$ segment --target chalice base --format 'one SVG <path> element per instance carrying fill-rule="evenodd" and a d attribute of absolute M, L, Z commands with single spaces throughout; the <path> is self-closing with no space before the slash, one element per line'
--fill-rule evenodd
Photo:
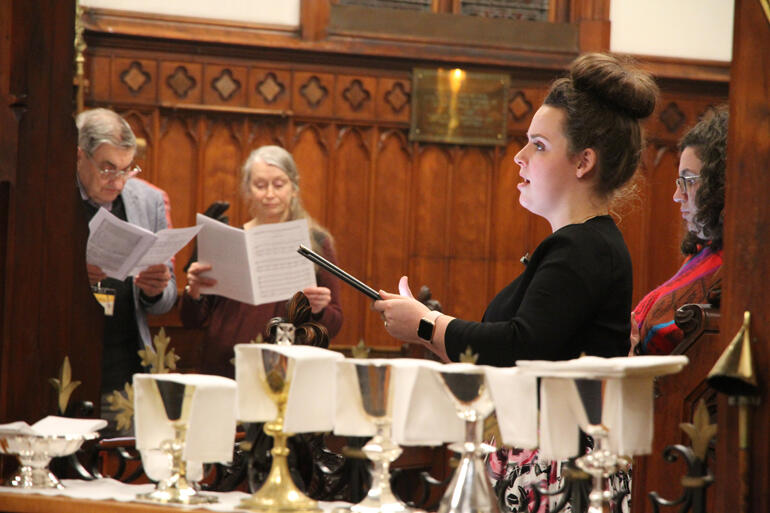
<path fill-rule="evenodd" d="M 199 493 L 186 479 L 175 475 L 168 479 L 159 482 L 155 490 L 147 493 L 137 495 L 137 499 L 142 500 L 160 503 L 185 504 L 208 504 L 218 502 L 218 498 L 214 496 Z"/>
<path fill-rule="evenodd" d="M 305 495 L 295 486 L 284 459 L 282 463 L 279 458 L 274 458 L 270 473 L 266 481 L 261 488 L 250 497 L 242 500 L 238 507 L 242 509 L 247 509 L 257 511 L 268 511 L 272 513 L 282 512 L 289 513 L 317 513 L 321 511 L 316 502 Z"/>
<path fill-rule="evenodd" d="M 500 513 L 497 500 L 486 474 L 483 461 L 478 454 L 470 453 L 465 453 L 462 458 L 448 487 L 440 502 L 437 513 Z"/>
<path fill-rule="evenodd" d="M 21 488 L 53 488 L 62 489 L 64 487 L 55 475 L 46 467 L 34 467 L 22 465 L 12 477 L 8 481 L 9 486 Z"/>

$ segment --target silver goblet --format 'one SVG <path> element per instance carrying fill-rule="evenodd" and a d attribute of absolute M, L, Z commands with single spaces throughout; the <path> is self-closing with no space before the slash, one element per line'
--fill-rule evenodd
<path fill-rule="evenodd" d="M 174 438 L 163 442 L 161 448 L 171 458 L 171 476 L 158 482 L 155 489 L 150 492 L 136 495 L 138 499 L 162 503 L 200 504 L 219 502 L 216 497 L 199 493 L 195 484 L 187 481 L 187 463 L 183 457 L 192 401 L 195 390 L 195 386 L 167 380 L 154 379 L 155 389 L 161 398 L 167 419 L 171 422 L 174 430 Z"/>
<path fill-rule="evenodd" d="M 359 503 L 349 509 L 356 513 L 395 513 L 413 510 L 396 498 L 390 487 L 390 465 L 403 451 L 392 439 L 392 387 L 393 367 L 386 362 L 362 361 L 354 363 L 356 378 L 361 398 L 361 405 L 368 418 L 375 426 L 375 434 L 362 449 L 365 455 L 373 462 L 372 475 L 372 483 L 366 497 Z"/>
<path fill-rule="evenodd" d="M 438 513 L 499 513 L 497 500 L 485 471 L 484 457 L 490 450 L 482 441 L 484 415 L 491 413 L 492 405 L 483 370 L 468 364 L 465 369 L 458 371 L 436 371 L 440 381 L 455 405 L 458 416 L 465 422 L 465 440 L 453 448 L 461 453 L 461 460 L 449 485 L 440 502 Z"/>

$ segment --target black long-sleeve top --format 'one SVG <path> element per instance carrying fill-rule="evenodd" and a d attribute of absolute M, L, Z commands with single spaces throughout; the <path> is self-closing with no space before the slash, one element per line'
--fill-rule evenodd
<path fill-rule="evenodd" d="M 564 226 L 542 241 L 532 255 L 523 273 L 498 293 L 488 306 L 481 323 L 455 319 L 450 322 L 445 332 L 445 343 L 448 356 L 455 362 L 468 346 L 479 355 L 478 364 L 510 366 L 523 359 L 564 360 L 579 357 L 583 352 L 589 355 L 609 357 L 627 355 L 629 348 L 630 316 L 632 289 L 632 267 L 627 247 L 618 228 L 610 216 L 598 216 L 583 223 Z"/>

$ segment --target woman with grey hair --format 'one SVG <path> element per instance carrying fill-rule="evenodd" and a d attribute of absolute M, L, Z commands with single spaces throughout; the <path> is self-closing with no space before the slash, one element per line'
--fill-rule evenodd
<path fill-rule="evenodd" d="M 204 275 L 217 263 L 195 262 L 187 271 L 187 283 L 181 304 L 181 318 L 185 327 L 206 327 L 206 338 L 203 349 L 202 372 L 232 377 L 234 369 L 230 362 L 235 344 L 251 341 L 264 332 L 273 317 L 287 317 L 287 303 L 283 301 L 255 306 L 219 296 L 201 294 L 200 286 L 212 286 L 216 282 Z M 281 147 L 272 145 L 259 147 L 249 155 L 242 169 L 241 191 L 248 203 L 251 218 L 242 228 L 247 229 L 264 224 L 284 222 L 303 218 L 308 220 L 312 248 L 332 262 L 336 261 L 332 236 L 304 211 L 300 198 L 299 175 L 295 162 L 290 153 Z M 319 269 L 316 275 L 318 286 L 301 290 L 309 301 L 312 319 L 325 327 L 331 339 L 341 328 L 343 317 L 339 299 L 339 283 L 329 272 Z"/>

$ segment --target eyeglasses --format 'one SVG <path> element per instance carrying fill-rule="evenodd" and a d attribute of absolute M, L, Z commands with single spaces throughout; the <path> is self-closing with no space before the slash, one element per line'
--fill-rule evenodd
<path fill-rule="evenodd" d="M 133 163 L 123 170 L 115 169 L 104 169 L 100 167 L 89 153 L 84 152 L 89 160 L 97 169 L 101 177 L 110 180 L 126 178 L 125 179 L 132 178 L 141 172 L 141 168 L 137 165 Z"/>
<path fill-rule="evenodd" d="M 675 181 L 677 189 L 683 193 L 688 195 L 688 189 L 701 179 L 701 175 L 696 175 L 692 176 L 688 176 L 682 177 L 683 176 L 678 177 Z"/>

